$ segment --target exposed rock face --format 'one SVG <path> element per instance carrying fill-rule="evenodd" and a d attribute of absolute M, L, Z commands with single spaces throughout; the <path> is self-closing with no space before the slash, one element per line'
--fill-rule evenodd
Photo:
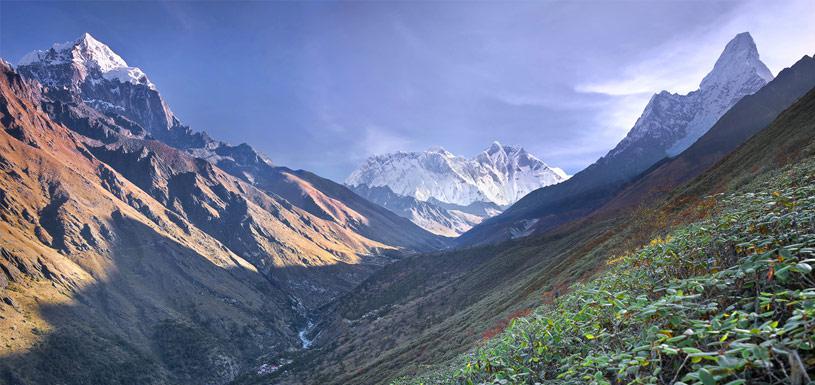
<path fill-rule="evenodd" d="M 479 210 L 468 210 L 469 206 L 460 206 L 432 200 L 425 202 L 409 196 L 403 196 L 393 193 L 388 186 L 374 187 L 370 188 L 364 185 L 350 187 L 354 192 L 367 199 L 378 204 L 399 215 L 410 220 L 419 226 L 433 233 L 450 237 L 455 237 L 468 230 L 473 226 L 481 222 L 484 218 L 492 216 L 500 212 L 502 208 L 492 203 L 483 202 L 483 205 L 490 208 Z M 470 206 L 478 205 L 479 201 Z"/>
<path fill-rule="evenodd" d="M 76 41 L 56 44 L 46 51 L 35 51 L 26 55 L 19 64 L 17 70 L 23 75 L 37 80 L 45 86 L 51 88 L 51 95 L 59 95 L 66 99 L 77 98 L 101 112 L 121 115 L 130 119 L 157 136 L 165 136 L 170 129 L 177 128 L 179 123 L 146 75 L 138 67 L 129 67 L 125 61 L 108 47 L 86 33 Z"/>
<path fill-rule="evenodd" d="M 666 156 L 674 156 L 685 150 L 713 126 L 720 117 L 744 96 L 753 94 L 774 78 L 769 70 L 760 60 L 756 46 L 749 33 L 741 33 L 728 43 L 712 70 L 701 82 L 699 89 L 686 95 L 675 94 L 663 91 L 653 96 L 641 116 L 625 138 L 604 157 L 598 161 L 598 165 L 608 165 L 619 168 L 628 166 L 630 173 L 624 167 L 620 173 L 626 176 L 634 172 L 640 172 Z"/>
<path fill-rule="evenodd" d="M 181 125 L 143 72 L 128 65 L 109 48 L 86 34 L 78 40 L 25 56 L 17 73 L 4 61 L 0 78 L 0 239 L 0 290 L 11 287 L 7 296 L 20 310 L 0 304 L 0 328 L 21 325 L 29 314 L 40 331 L 30 335 L 31 326 L 0 339 L 2 362 L 0 374 L 20 383 L 114 383 L 121 378 L 141 383 L 224 384 L 254 367 L 257 356 L 274 360 L 287 350 L 303 348 L 296 330 L 306 323 L 306 313 L 345 293 L 379 267 L 406 253 L 445 247 L 447 241 L 356 195 L 343 186 L 307 172 L 279 167 L 247 145 L 231 146 Z M 81 351 L 71 356 L 73 368 L 64 370 L 66 348 Z M 18 365 L 15 353 L 38 347 L 20 359 L 32 364 Z M 77 374 L 75 378 L 54 378 L 65 371 Z"/>
<path fill-rule="evenodd" d="M 277 288 L 250 263 L 187 220 L 176 214 L 88 152 L 82 137 L 50 119 L 42 106 L 50 103 L 35 85 L 17 74 L 4 62 L 0 62 L 0 236 L 0 292 L 4 305 L 0 305 L 0 373 L 12 383 L 113 383 L 131 381 L 148 384 L 223 384 L 233 380 L 242 366 L 256 356 L 299 346 L 293 325 L 303 321 L 289 294 Z M 206 337 L 192 341 L 184 335 Z M 241 325 L 241 333 L 235 333 L 234 325 Z M 194 349 L 193 356 L 180 353 Z M 172 336 L 164 332 L 173 328 Z"/>
<path fill-rule="evenodd" d="M 48 94 L 60 103 L 47 107 L 54 118 L 90 138 L 109 143 L 125 138 L 155 139 L 197 158 L 206 160 L 219 168 L 270 195 L 280 196 L 307 212 L 338 223 L 348 231 L 361 234 L 375 242 L 403 249 L 430 250 L 446 246 L 444 241 L 401 218 L 366 201 L 338 184 L 312 174 L 293 171 L 287 168 L 274 166 L 270 160 L 246 144 L 233 146 L 213 139 L 203 133 L 197 133 L 182 125 L 169 109 L 156 88 L 139 68 L 131 67 L 108 47 L 86 33 L 76 41 L 55 45 L 47 51 L 35 51 L 25 57 L 19 65 L 19 72 L 49 85 Z M 368 254 L 370 250 L 361 250 L 361 254 Z"/>
<path fill-rule="evenodd" d="M 51 116 L 88 138 L 91 151 L 167 207 L 170 212 L 190 221 L 228 245 L 266 272 L 273 268 L 290 267 L 291 273 L 275 273 L 281 281 L 296 282 L 296 287 L 309 288 L 310 292 L 299 290 L 298 299 L 308 306 L 317 305 L 348 289 L 373 267 L 384 263 L 381 254 L 404 250 L 431 250 L 445 246 L 444 241 L 403 219 L 364 200 L 341 186 L 312 174 L 297 172 L 273 165 L 269 159 L 245 144 L 234 146 L 223 143 L 183 126 L 172 113 L 154 85 L 140 69 L 130 66 L 107 46 L 86 34 L 76 41 L 55 45 L 47 51 L 35 51 L 20 61 L 19 72 L 47 84 L 46 92 L 53 102 L 45 105 Z M 301 269 L 308 266 L 327 266 L 337 264 L 347 267 L 349 274 L 340 276 Z"/>
<path fill-rule="evenodd" d="M 111 144 L 90 148 L 91 152 L 166 207 L 171 220 L 188 222 L 220 241 L 231 250 L 242 256 L 308 307 L 313 308 L 350 289 L 374 267 L 388 261 L 380 254 L 396 248 L 360 236 L 330 218 L 322 218 L 267 193 L 227 173 L 210 163 L 156 141 L 136 139 L 124 139 Z M 337 265 L 347 272 L 343 275 L 329 274 L 321 270 Z"/>
<path fill-rule="evenodd" d="M 792 66 L 781 71 L 778 76 L 757 92 L 742 99 L 717 121 L 711 129 L 679 155 L 654 167 L 646 174 L 627 186 L 612 200 L 603 207 L 607 213 L 633 206 L 657 196 L 666 189 L 670 190 L 694 178 L 749 140 L 754 141 L 756 133 L 762 132 L 768 142 L 766 129 L 782 112 L 786 114 L 788 107 L 805 100 L 811 99 L 811 91 L 815 85 L 815 59 L 810 56 L 805 56 Z M 787 148 L 792 147 L 784 157 L 794 157 L 806 147 L 787 144 Z M 770 167 L 769 165 L 750 160 L 754 168 Z M 807 126 L 802 124 L 789 125 L 799 131 L 805 131 Z M 772 139 L 780 146 L 782 139 Z M 738 152 L 747 153 L 744 148 L 739 148 Z M 804 115 L 797 118 L 801 121 L 806 119 Z M 753 143 L 753 149 L 758 148 L 759 144 Z M 773 151 L 784 152 L 775 147 Z M 801 106 L 801 110 L 808 108 Z"/>

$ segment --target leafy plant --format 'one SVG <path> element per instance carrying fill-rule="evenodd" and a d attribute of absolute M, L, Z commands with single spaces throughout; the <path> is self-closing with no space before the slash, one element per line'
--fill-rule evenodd
<path fill-rule="evenodd" d="M 815 366 L 815 275 L 811 272 L 815 259 L 815 160 L 810 160 L 757 180 L 737 193 L 712 197 L 719 202 L 715 215 L 672 232 L 668 237 L 655 239 L 629 255 L 608 258 L 608 269 L 587 283 L 574 285 L 569 293 L 557 299 L 554 304 L 542 306 L 529 316 L 512 320 L 506 330 L 481 347 L 453 362 L 451 368 L 434 371 L 419 377 L 397 379 L 394 384 L 633 384 L 701 384 L 705 385 L 774 384 L 810 384 Z"/>

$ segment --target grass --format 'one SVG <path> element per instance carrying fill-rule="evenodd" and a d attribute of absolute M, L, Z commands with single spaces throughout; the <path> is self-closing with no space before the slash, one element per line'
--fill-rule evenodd
<path fill-rule="evenodd" d="M 812 158 L 798 165 L 770 173 L 733 194 L 715 196 L 719 203 L 709 218 L 678 229 L 625 256 L 607 258 L 607 270 L 586 283 L 572 286 L 570 292 L 536 309 L 530 316 L 514 319 L 505 330 L 474 351 L 452 360 L 449 365 L 414 377 L 400 377 L 393 384 L 706 384 L 807 384 L 815 366 L 815 276 L 811 271 L 815 260 L 815 162 Z"/>

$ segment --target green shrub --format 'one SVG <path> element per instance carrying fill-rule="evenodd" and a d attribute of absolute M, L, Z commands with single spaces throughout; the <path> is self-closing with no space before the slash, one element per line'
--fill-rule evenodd
<path fill-rule="evenodd" d="M 811 160 L 759 179 L 735 194 L 717 196 L 720 208 L 716 216 L 679 229 L 663 239 L 656 239 L 632 254 L 607 260 L 608 269 L 586 284 L 576 286 L 553 305 L 539 307 L 532 315 L 514 320 L 505 331 L 480 348 L 454 361 L 449 369 L 436 370 L 417 378 L 399 378 L 395 384 L 681 384 L 808 384 L 815 366 L 815 274 L 811 273 L 815 258 L 815 161 Z"/>

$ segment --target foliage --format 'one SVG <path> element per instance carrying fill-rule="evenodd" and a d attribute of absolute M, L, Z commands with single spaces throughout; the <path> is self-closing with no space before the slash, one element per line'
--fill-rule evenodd
<path fill-rule="evenodd" d="M 739 193 L 714 197 L 719 201 L 718 214 L 675 231 L 665 238 L 655 239 L 632 254 L 608 259 L 608 269 L 587 283 L 573 285 L 571 292 L 559 298 L 554 304 L 539 307 L 531 316 L 515 319 L 506 330 L 475 351 L 454 361 L 452 368 L 429 373 L 418 378 L 400 378 L 395 384 L 618 384 L 808 384 L 815 366 L 815 262 L 815 159 L 753 181 Z"/>

